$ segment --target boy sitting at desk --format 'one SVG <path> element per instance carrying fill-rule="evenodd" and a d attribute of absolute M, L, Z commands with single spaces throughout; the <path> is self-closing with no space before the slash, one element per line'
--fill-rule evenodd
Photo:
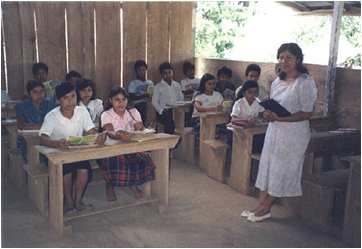
<path fill-rule="evenodd" d="M 40 81 L 36 80 L 31 80 L 27 82 L 26 88 L 29 98 L 16 105 L 16 113 L 17 125 L 18 129 L 23 130 L 38 130 L 43 122 L 45 115 L 53 109 L 54 105 L 49 100 L 45 99 L 45 94 L 44 85 Z M 17 146 L 20 150 L 25 163 L 27 163 L 27 159 L 26 157 L 27 153 L 26 142 L 22 136 L 17 136 Z"/>
<path fill-rule="evenodd" d="M 77 105 L 77 100 L 74 86 L 68 82 L 63 82 L 55 88 L 56 96 L 59 102 L 59 106 L 55 108 L 45 116 L 45 118 L 39 132 L 41 145 L 62 149 L 67 149 L 70 144 L 66 139 L 71 136 L 79 136 L 91 134 L 95 134 L 96 130 L 89 113 L 85 108 Z M 88 180 L 88 172 L 90 169 L 89 161 L 81 161 L 63 165 L 64 202 L 64 209 L 66 212 L 74 209 L 78 210 L 82 210 L 86 207 L 81 201 L 83 192 Z M 75 192 L 72 196 L 72 172 L 76 172 L 75 188 Z M 101 145 L 104 141 L 104 136 L 98 136 L 96 142 Z"/>
<path fill-rule="evenodd" d="M 164 126 L 164 132 L 170 134 L 174 134 L 175 130 L 175 126 L 173 118 L 172 106 L 176 104 L 176 102 L 185 100 L 179 83 L 173 80 L 174 71 L 170 63 L 164 61 L 159 67 L 159 69 L 162 79 L 155 87 L 152 99 L 152 104 L 156 110 L 157 116 L 158 121 Z"/>
<path fill-rule="evenodd" d="M 232 70 L 224 66 L 217 71 L 217 81 L 216 85 L 215 90 L 221 93 L 223 96 L 225 100 L 232 100 L 234 99 L 235 91 L 235 86 L 232 82 L 231 80 L 232 76 Z"/>
<path fill-rule="evenodd" d="M 183 65 L 183 72 L 186 77 L 187 78 L 182 79 L 181 82 L 181 88 L 185 98 L 192 99 L 192 97 L 195 91 L 196 91 L 200 84 L 200 80 L 199 78 L 195 78 L 195 65 L 189 62 L 185 62 Z"/>

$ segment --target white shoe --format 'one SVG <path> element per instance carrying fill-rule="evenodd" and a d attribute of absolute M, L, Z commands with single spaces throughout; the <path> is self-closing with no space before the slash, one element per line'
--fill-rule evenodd
<path fill-rule="evenodd" d="M 254 212 L 252 215 L 248 216 L 247 220 L 253 222 L 260 222 L 269 218 L 271 218 L 271 212 L 269 212 L 262 216 L 255 216 Z"/>
<path fill-rule="evenodd" d="M 250 216 L 250 215 L 254 215 L 254 213 L 248 210 L 243 210 L 241 214 L 240 213 L 240 217 L 246 217 L 246 218 Z"/>

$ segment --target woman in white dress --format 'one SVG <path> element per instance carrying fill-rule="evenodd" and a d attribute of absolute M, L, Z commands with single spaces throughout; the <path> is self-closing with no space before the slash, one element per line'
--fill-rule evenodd
<path fill-rule="evenodd" d="M 255 186 L 261 190 L 258 207 L 250 211 L 246 210 L 242 212 L 241 216 L 246 217 L 250 221 L 254 222 L 263 220 L 271 217 L 271 208 L 276 199 L 282 197 L 302 196 L 301 183 L 302 170 L 304 159 L 304 155 L 308 145 L 311 136 L 309 120 L 312 114 L 317 95 L 317 89 L 314 80 L 309 76 L 308 71 L 303 64 L 303 56 L 301 48 L 296 43 L 287 43 L 281 45 L 277 52 L 280 68 L 277 79 L 272 83 L 271 90 L 271 97 L 287 109 L 291 114 L 291 116 L 285 117 L 280 117 L 276 114 L 268 110 L 263 113 L 264 118 L 270 122 L 267 129 L 264 145 L 260 161 L 258 174 Z"/>

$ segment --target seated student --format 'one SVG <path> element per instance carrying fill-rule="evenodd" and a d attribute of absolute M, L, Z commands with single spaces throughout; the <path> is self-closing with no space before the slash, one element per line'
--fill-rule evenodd
<path fill-rule="evenodd" d="M 217 80 L 218 78 L 216 85 L 215 90 L 221 93 L 223 96 L 225 100 L 233 100 L 235 95 L 235 85 L 231 82 L 232 74 L 232 70 L 224 66 L 225 67 L 223 67 L 217 71 Z"/>
<path fill-rule="evenodd" d="M 104 178 L 106 183 L 106 196 L 108 201 L 112 201 L 116 200 L 116 196 L 113 186 L 128 186 L 134 193 L 138 197 L 142 197 L 143 193 L 139 186 L 147 182 L 155 179 L 155 167 L 148 153 L 134 153 L 132 154 L 126 154 L 102 160 L 102 170 L 104 174 Z M 101 117 L 101 125 L 111 139 L 126 141 L 130 140 L 130 132 L 137 130 L 143 130 L 144 128 L 140 114 L 136 108 L 128 109 L 128 96 L 125 90 L 119 86 L 114 86 L 111 90 L 109 96 L 109 105 L 103 113 Z"/>
<path fill-rule="evenodd" d="M 149 87 L 153 87 L 153 83 L 151 80 L 147 80 L 146 78 L 147 66 L 146 62 L 142 60 L 137 60 L 135 63 L 134 68 L 136 75 L 136 79 L 135 79 L 128 83 L 127 89 L 130 99 L 134 105 L 136 109 L 140 112 L 143 122 L 146 122 L 147 118 L 147 100 L 150 96 L 148 93 L 148 89 Z"/>
<path fill-rule="evenodd" d="M 72 70 L 73 71 L 70 71 L 66 74 L 65 79 L 67 81 L 71 83 L 72 83 L 75 87 L 77 83 L 81 81 L 82 77 L 81 74 L 76 71 Z"/>
<path fill-rule="evenodd" d="M 216 78 L 212 74 L 205 73 L 201 79 L 199 88 L 194 98 L 194 111 L 192 116 L 192 120 L 194 132 L 198 138 L 200 127 L 200 113 L 211 112 L 221 111 L 223 107 L 223 97 L 220 92 L 214 91 Z"/>
<path fill-rule="evenodd" d="M 26 88 L 29 98 L 16 105 L 16 113 L 17 123 L 18 129 L 25 130 L 40 129 L 46 114 L 51 111 L 54 107 L 52 103 L 49 100 L 45 99 L 45 95 L 44 86 L 40 81 L 36 80 L 31 80 L 27 82 Z M 26 153 L 27 153 L 26 142 L 22 136 L 17 136 L 17 146 L 22 153 L 23 158 L 25 162 L 27 162 Z"/>
<path fill-rule="evenodd" d="M 70 136 L 79 136 L 91 134 L 95 134 L 96 132 L 94 125 L 88 112 L 84 107 L 76 106 L 76 94 L 74 86 L 68 82 L 63 82 L 55 88 L 55 90 L 57 99 L 59 100 L 59 106 L 55 108 L 46 115 L 39 132 L 40 138 L 40 144 L 51 147 L 58 148 L 67 148 L 69 141 L 65 140 Z M 81 201 L 83 192 L 88 181 L 88 172 L 90 169 L 89 161 L 82 161 L 78 162 L 65 164 L 63 166 L 64 202 L 65 211 L 78 210 L 82 210 L 86 207 Z M 75 193 L 72 194 L 72 173 L 76 172 L 75 189 Z M 97 137 L 96 143 L 103 144 L 105 136 L 101 135 Z"/>
<path fill-rule="evenodd" d="M 34 78 L 42 83 L 43 83 L 45 91 L 46 96 L 54 105 L 58 105 L 55 95 L 55 87 L 61 83 L 60 81 L 56 80 L 48 80 L 48 66 L 44 63 L 41 62 L 33 64 L 32 69 L 33 74 Z"/>
<path fill-rule="evenodd" d="M 189 62 L 185 62 L 183 65 L 183 72 L 186 77 L 185 79 L 181 80 L 181 88 L 185 98 L 188 97 L 191 99 L 194 93 L 197 89 L 198 88 L 200 83 L 200 79 L 196 78 L 195 77 L 195 65 Z"/>
<path fill-rule="evenodd" d="M 182 93 L 181 87 L 179 83 L 173 80 L 174 71 L 170 63 L 164 61 L 159 67 L 159 69 L 162 79 L 155 87 L 152 99 L 152 103 L 157 113 L 157 118 L 159 122 L 163 124 L 164 128 L 164 132 L 169 134 L 173 134 L 175 130 L 175 126 L 173 118 L 172 105 L 175 105 L 177 101 L 183 101 L 184 97 Z"/>
<path fill-rule="evenodd" d="M 77 102 L 79 106 L 83 106 L 87 109 L 96 128 L 97 131 L 99 127 L 101 113 L 103 112 L 103 103 L 101 99 L 97 98 L 96 97 L 95 87 L 92 81 L 88 79 L 82 79 L 77 85 L 76 92 L 77 90 Z"/>

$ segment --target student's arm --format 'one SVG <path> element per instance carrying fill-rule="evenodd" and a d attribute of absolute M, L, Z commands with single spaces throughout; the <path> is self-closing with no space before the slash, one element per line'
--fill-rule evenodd
<path fill-rule="evenodd" d="M 51 140 L 47 135 L 43 134 L 41 134 L 40 139 L 40 144 L 43 145 L 50 147 L 64 149 L 66 149 L 68 145 L 70 145 L 69 141 L 68 141 L 65 139 L 55 140 Z"/>
<path fill-rule="evenodd" d="M 199 113 L 204 112 L 214 112 L 215 110 L 215 113 L 218 109 L 218 107 L 203 107 L 201 102 L 196 100 L 194 102 L 194 106 Z"/>
<path fill-rule="evenodd" d="M 113 126 L 113 125 L 109 123 L 110 124 L 106 124 L 102 127 L 106 132 L 107 130 L 107 134 L 111 139 L 125 141 L 130 141 L 130 135 L 129 133 L 125 131 L 120 131 L 122 130 L 115 132 Z"/>
<path fill-rule="evenodd" d="M 21 117 L 17 117 L 17 125 L 18 129 L 23 130 L 39 130 L 41 126 L 42 125 L 38 124 L 25 123 L 25 120 Z"/>
<path fill-rule="evenodd" d="M 155 87 L 154 89 L 154 93 L 152 97 L 152 104 L 156 110 L 159 114 L 162 114 L 163 110 L 163 109 L 159 102 L 160 102 L 161 92 L 158 87 Z"/>

